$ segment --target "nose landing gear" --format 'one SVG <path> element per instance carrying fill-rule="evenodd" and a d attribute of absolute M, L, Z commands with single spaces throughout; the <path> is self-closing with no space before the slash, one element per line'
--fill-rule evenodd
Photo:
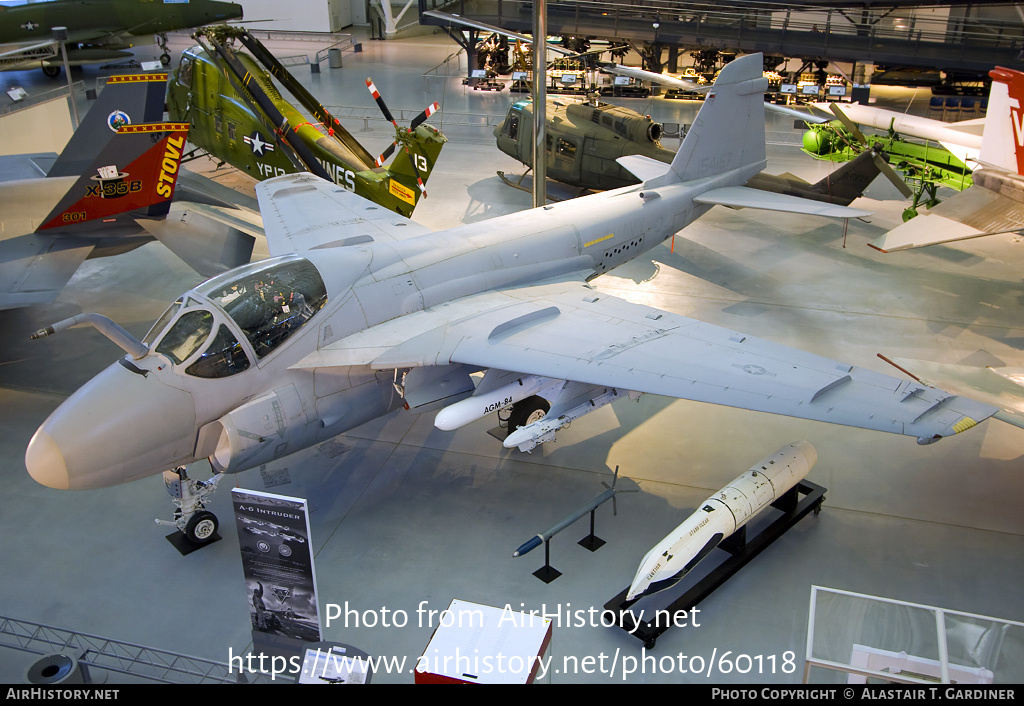
<path fill-rule="evenodd" d="M 190 546 L 184 547 L 191 550 L 220 539 L 217 533 L 219 523 L 215 514 L 205 510 L 205 504 L 215 491 L 223 475 L 219 473 L 206 481 L 193 480 L 187 476 L 187 466 L 180 466 L 171 471 L 165 471 L 163 475 L 166 489 L 176 507 L 173 521 L 156 519 L 157 524 L 175 527 Z M 184 550 L 180 545 L 178 550 Z M 172 543 L 178 544 L 172 539 Z"/>

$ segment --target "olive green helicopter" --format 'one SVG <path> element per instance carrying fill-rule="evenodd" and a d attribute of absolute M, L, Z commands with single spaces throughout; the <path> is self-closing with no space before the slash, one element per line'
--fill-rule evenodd
<path fill-rule="evenodd" d="M 440 131 L 424 122 L 439 108 L 435 102 L 412 120 L 408 128 L 400 127 L 370 79 L 365 81 L 384 117 L 394 125 L 395 141 L 376 159 L 317 101 L 257 39 L 242 27 L 215 27 L 195 32 L 198 45 L 185 51 L 169 80 L 167 105 L 170 120 L 190 123 L 189 142 L 198 149 L 259 180 L 296 172 L 310 172 L 408 218 L 421 198 L 427 195 L 425 185 L 446 140 Z M 312 120 L 282 96 L 272 79 L 276 78 L 311 116 Z M 233 45 L 236 40 L 252 53 L 237 51 Z M 401 147 L 400 152 L 387 168 L 382 165 Z"/>

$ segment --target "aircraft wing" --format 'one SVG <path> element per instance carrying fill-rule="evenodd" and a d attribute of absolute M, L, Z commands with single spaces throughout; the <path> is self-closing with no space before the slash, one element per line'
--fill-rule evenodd
<path fill-rule="evenodd" d="M 694 198 L 694 202 L 737 208 L 750 208 L 840 218 L 856 218 L 871 215 L 870 212 L 787 194 L 779 193 L 782 189 L 756 188 L 744 186 L 716 188 L 705 192 Z M 670 167 L 661 161 L 641 155 L 630 155 L 617 158 L 617 162 L 645 184 L 664 175 L 669 171 Z M 758 174 L 750 180 L 765 186 L 776 178 L 768 175 Z M 798 183 L 807 183 L 795 177 L 791 177 Z"/>
<path fill-rule="evenodd" d="M 422 235 L 433 231 L 386 208 L 361 198 L 337 185 L 310 174 L 288 175 L 260 182 L 256 187 L 269 253 L 273 256 L 306 251 L 316 248 L 337 247 L 375 241 L 395 241 Z"/>
<path fill-rule="evenodd" d="M 993 416 L 1013 425 L 1024 428 L 1024 367 L 983 367 L 940 363 L 914 359 L 894 358 L 893 362 L 900 368 L 921 380 L 927 380 L 929 384 L 940 384 L 960 394 L 965 394 L 999 407 L 1000 411 Z"/>
<path fill-rule="evenodd" d="M 46 234 L 30 233 L 4 240 L 0 253 L 0 309 L 10 309 L 52 302 L 58 295 L 93 249 L 93 245 L 84 245 L 80 239 L 63 238 Z"/>
<path fill-rule="evenodd" d="M 474 368 L 491 368 L 630 391 L 649 393 L 915 436 L 924 442 L 963 431 L 995 413 L 997 408 L 953 395 L 912 380 L 900 379 L 762 340 L 693 319 L 625 301 L 577 283 L 560 283 L 470 296 L 373 327 L 318 351 L 296 367 L 368 364 L 376 370 L 461 363 Z"/>
<path fill-rule="evenodd" d="M 1024 209 L 1020 201 L 994 191 L 973 185 L 889 231 L 867 245 L 886 253 L 901 250 L 968 239 L 988 235 L 1018 231 L 1024 229 Z"/>

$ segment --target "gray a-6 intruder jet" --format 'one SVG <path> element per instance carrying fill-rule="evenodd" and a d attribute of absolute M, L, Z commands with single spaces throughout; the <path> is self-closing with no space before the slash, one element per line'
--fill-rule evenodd
<path fill-rule="evenodd" d="M 36 335 L 84 322 L 96 324 L 127 352 L 60 405 L 33 436 L 26 453 L 26 468 L 39 483 L 60 489 L 101 488 L 162 472 L 180 507 L 176 524 L 192 541 L 207 539 L 217 522 L 202 504 L 221 478 L 299 451 L 403 406 L 417 412 L 436 411 L 435 425 L 450 430 L 498 410 L 512 408 L 505 446 L 528 450 L 574 419 L 618 397 L 652 393 L 909 435 L 924 444 L 966 430 L 997 409 L 911 380 L 891 377 L 597 292 L 585 282 L 655 247 L 718 203 L 848 217 L 862 212 L 740 186 L 766 166 L 761 56 L 751 55 L 730 63 L 720 75 L 671 165 L 640 157 L 622 158 L 644 183 L 436 233 L 312 175 L 290 175 L 264 181 L 257 188 L 271 258 L 220 274 L 185 294 L 162 315 L 142 342 L 98 316 L 72 318 Z M 216 473 L 211 482 L 187 479 L 184 466 L 207 457 Z"/>

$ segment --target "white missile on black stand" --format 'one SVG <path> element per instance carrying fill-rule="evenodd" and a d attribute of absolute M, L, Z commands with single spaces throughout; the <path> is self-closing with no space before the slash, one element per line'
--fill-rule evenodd
<path fill-rule="evenodd" d="M 626 600 L 632 601 L 668 588 L 675 584 L 726 539 L 805 478 L 817 461 L 816 449 L 808 442 L 798 441 L 787 445 L 740 476 L 706 500 L 697 511 L 646 554 L 627 592 Z"/>

